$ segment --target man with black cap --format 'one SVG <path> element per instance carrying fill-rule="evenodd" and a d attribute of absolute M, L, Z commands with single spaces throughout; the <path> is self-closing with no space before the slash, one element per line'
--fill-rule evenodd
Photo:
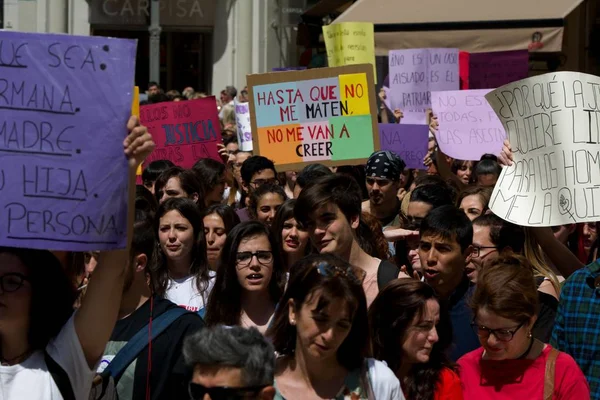
<path fill-rule="evenodd" d="M 399 214 L 401 203 L 397 197 L 397 193 L 400 188 L 400 177 L 406 165 L 404 161 L 397 155 L 390 151 L 381 150 L 374 153 L 369 157 L 366 166 L 366 185 L 369 196 L 369 200 L 365 200 L 362 204 L 362 211 L 369 213 L 378 219 L 384 227 L 391 225 L 398 225 Z"/>

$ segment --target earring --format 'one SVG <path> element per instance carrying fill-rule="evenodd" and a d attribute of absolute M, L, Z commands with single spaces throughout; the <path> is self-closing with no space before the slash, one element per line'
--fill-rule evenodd
<path fill-rule="evenodd" d="M 297 325 L 296 324 L 296 323 L 295 319 L 291 319 L 293 320 L 290 320 L 290 324 L 293 326 Z"/>
<path fill-rule="evenodd" d="M 528 338 L 532 338 L 532 334 L 530 330 L 528 333 Z"/>

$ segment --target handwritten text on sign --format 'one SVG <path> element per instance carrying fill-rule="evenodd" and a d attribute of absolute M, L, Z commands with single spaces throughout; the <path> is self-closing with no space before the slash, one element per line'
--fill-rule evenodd
<path fill-rule="evenodd" d="M 503 126 L 485 98 L 485 96 L 491 90 L 461 90 L 457 91 L 432 92 L 432 108 L 438 119 L 439 127 L 436 138 L 442 152 L 447 155 L 460 160 L 470 160 L 475 161 L 480 160 L 481 156 L 487 153 L 497 155 L 501 152 L 503 143 L 506 136 Z"/>
<path fill-rule="evenodd" d="M 323 26 L 323 34 L 327 52 L 329 67 L 334 67 L 367 63 L 372 64 L 375 80 L 375 84 L 377 80 L 376 75 L 375 63 L 374 24 L 366 22 L 345 22 Z"/>
<path fill-rule="evenodd" d="M 399 124 L 379 124 L 381 150 L 387 150 L 392 151 L 402 158 L 406 164 L 406 168 L 413 169 L 426 169 L 423 162 L 427 152 L 429 137 L 429 127 L 425 125 Z"/>
<path fill-rule="evenodd" d="M 146 126 L 152 135 L 156 145 L 154 152 L 147 158 L 146 164 L 156 160 L 166 159 L 183 168 L 191 168 L 197 160 L 204 158 L 211 158 L 222 161 L 218 154 L 217 143 L 221 143 L 221 135 L 215 99 L 213 96 L 199 99 L 181 102 L 160 103 L 141 107 L 141 122 Z"/>
<path fill-rule="evenodd" d="M 0 32 L 0 245 L 55 250 L 97 250 L 123 248 L 126 244 L 128 166 L 123 151 L 123 140 L 127 134 L 126 126 L 131 108 L 136 46 L 135 41 L 90 37 Z"/>
<path fill-rule="evenodd" d="M 490 204 L 492 211 L 504 219 L 526 226 L 552 226 L 570 223 L 600 220 L 600 78 L 590 75 L 571 72 L 559 72 L 530 78 L 509 84 L 490 92 L 486 97 L 504 126 L 514 154 L 513 166 L 504 168 L 492 195 Z"/>
<path fill-rule="evenodd" d="M 404 115 L 401 123 L 420 124 L 426 123 L 426 110 L 431 107 L 431 91 L 439 91 L 458 90 L 460 85 L 459 78 L 459 54 L 458 49 L 445 49 L 424 49 L 394 50 L 389 52 L 389 76 L 391 95 L 392 109 L 401 109 Z"/>
<path fill-rule="evenodd" d="M 304 162 L 330 161 L 340 164 L 367 158 L 375 150 L 374 127 L 374 111 L 371 105 L 374 88 L 371 76 L 365 72 L 335 75 L 340 69 L 347 68 L 366 71 L 370 66 L 362 65 L 358 66 L 335 68 L 326 68 L 312 71 L 287 73 L 291 79 L 283 82 L 260 84 L 252 87 L 253 100 L 251 110 L 256 127 L 253 131 L 254 147 L 261 155 L 273 160 L 280 169 L 292 164 L 298 165 Z M 249 85 L 256 79 L 258 75 L 249 77 Z M 268 82 L 270 77 L 263 76 L 263 81 Z M 326 76 L 322 78 L 309 79 L 314 76 Z M 280 76 L 286 73 L 275 73 Z"/>

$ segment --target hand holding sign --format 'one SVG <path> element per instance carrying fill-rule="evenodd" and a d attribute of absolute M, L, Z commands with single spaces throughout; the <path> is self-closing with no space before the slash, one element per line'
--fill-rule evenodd
<path fill-rule="evenodd" d="M 571 72 L 560 72 L 533 77 L 506 85 L 489 93 L 486 97 L 505 128 L 509 142 L 503 150 L 503 161 L 509 165 L 511 152 L 515 162 L 503 169 L 490 201 L 490 207 L 494 213 L 507 220 L 525 226 L 552 226 L 580 222 L 600 221 L 600 117 L 600 78 L 590 75 Z"/>

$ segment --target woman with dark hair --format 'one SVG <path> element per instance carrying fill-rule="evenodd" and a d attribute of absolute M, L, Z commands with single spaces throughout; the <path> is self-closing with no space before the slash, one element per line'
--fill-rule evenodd
<path fill-rule="evenodd" d="M 303 226 L 298 223 L 294 217 L 294 213 L 295 199 L 290 199 L 283 203 L 276 214 L 272 224 L 272 230 L 275 236 L 277 242 L 277 246 L 283 256 L 283 260 L 286 271 L 294 264 L 303 257 L 309 253 L 311 249 L 308 232 Z"/>
<path fill-rule="evenodd" d="M 501 174 L 502 168 L 498 162 L 498 158 L 492 154 L 484 154 L 481 159 L 477 164 L 475 168 L 475 178 L 477 185 L 489 187 L 493 187 Z"/>
<path fill-rule="evenodd" d="M 473 161 L 461 160 L 454 159 L 451 165 L 451 172 L 458 177 L 461 182 L 465 185 L 469 185 L 469 184 L 473 183 L 472 176 L 473 178 L 473 171 L 475 167 L 475 163 Z"/>
<path fill-rule="evenodd" d="M 249 198 L 249 204 L 248 209 L 251 219 L 259 221 L 271 226 L 277 211 L 282 204 L 288 199 L 282 187 L 278 185 L 269 184 L 265 184 L 252 191 Z"/>
<path fill-rule="evenodd" d="M 463 356 L 458 361 L 465 399 L 571 399 L 586 400 L 590 399 L 589 388 L 584 375 L 572 357 L 535 338 L 532 332 L 537 318 L 539 303 L 536 284 L 532 266 L 526 258 L 514 255 L 506 255 L 495 259 L 481 271 L 471 302 L 474 318 L 472 325 L 479 338 L 482 347 Z"/>
<path fill-rule="evenodd" d="M 199 205 L 202 210 L 204 207 L 204 195 L 201 185 L 193 171 L 184 169 L 177 166 L 164 171 L 157 179 L 155 183 L 155 195 L 158 202 L 161 203 L 170 198 L 189 198 Z"/>
<path fill-rule="evenodd" d="M 398 379 L 383 363 L 370 359 L 370 346 L 366 299 L 361 282 L 365 275 L 364 271 L 351 265 L 330 253 L 306 256 L 293 266 L 287 289 L 276 312 L 273 323 L 267 333 L 280 357 L 277 361 L 275 377 L 276 400 L 286 400 L 313 398 L 332 399 L 367 399 L 387 400 L 403 398 Z"/>
<path fill-rule="evenodd" d="M 155 288 L 156 293 L 191 311 L 197 311 L 203 308 L 207 301 L 214 281 L 215 273 L 209 269 L 202 216 L 196 204 L 188 198 L 173 198 L 167 200 L 159 206 L 155 219 L 155 228 L 160 248 L 157 259 L 156 265 L 152 267 L 154 276 Z"/>
<path fill-rule="evenodd" d="M 380 221 L 369 213 L 365 212 L 362 212 L 360 217 L 359 226 L 356 232 L 358 242 L 363 251 L 372 256 L 384 260 L 388 260 L 390 257 L 390 246 L 383 233 L 383 228 Z"/>
<path fill-rule="evenodd" d="M 227 236 L 234 227 L 240 223 L 239 215 L 229 206 L 220 204 L 216 204 L 211 206 L 205 211 L 203 219 L 204 231 L 207 247 L 207 256 L 209 265 L 212 271 L 217 271 L 218 261 L 226 240 Z"/>
<path fill-rule="evenodd" d="M 471 221 L 483 214 L 487 212 L 492 192 L 492 188 L 479 186 L 469 186 L 462 190 L 457 199 L 456 205 L 464 212 Z"/>
<path fill-rule="evenodd" d="M 226 168 L 223 163 L 210 158 L 199 159 L 193 166 L 192 170 L 195 174 L 201 186 L 201 191 L 204 195 L 203 198 L 204 206 L 208 207 L 214 204 L 221 204 L 223 201 L 223 197 L 226 184 L 225 176 Z"/>
<path fill-rule="evenodd" d="M 140 210 L 152 216 L 157 212 L 158 204 L 155 198 L 149 190 L 144 186 L 140 185 L 136 185 L 135 209 Z"/>
<path fill-rule="evenodd" d="M 147 189 L 154 195 L 155 193 L 155 182 L 162 172 L 166 171 L 170 168 L 175 166 L 171 161 L 167 160 L 156 160 L 153 161 L 145 167 L 142 173 L 142 178 L 143 186 Z"/>
<path fill-rule="evenodd" d="M 57 257 L 49 251 L 24 248 L 0 247 L 0 399 L 88 399 L 96 368 L 115 325 L 124 287 L 125 271 L 129 261 L 128 253 L 124 250 L 107 251 L 100 253 L 98 265 L 78 311 L 73 311 L 75 296 L 74 286 Z M 135 172 L 138 166 L 154 148 L 151 136 L 144 127 L 140 127 L 137 118 L 133 117 L 128 121 L 129 136 L 123 142 L 130 180 L 135 182 Z"/>
<path fill-rule="evenodd" d="M 447 352 L 452 340 L 452 328 L 447 310 L 442 309 L 433 289 L 425 283 L 411 279 L 395 280 L 386 286 L 379 294 L 369 309 L 369 320 L 371 329 L 374 357 L 387 363 L 401 382 L 406 398 L 416 400 L 463 400 L 462 390 L 456 367 L 448 358 Z"/>
<path fill-rule="evenodd" d="M 239 224 L 233 228 L 227 237 L 224 246 L 228 251 L 222 252 L 219 262 L 219 269 L 214 288 L 211 294 L 206 308 L 205 319 L 208 325 L 224 324 L 232 326 L 255 327 L 264 334 L 282 295 L 285 282 L 285 274 L 279 250 L 273 234 L 265 224 L 257 221 L 248 221 Z"/>

